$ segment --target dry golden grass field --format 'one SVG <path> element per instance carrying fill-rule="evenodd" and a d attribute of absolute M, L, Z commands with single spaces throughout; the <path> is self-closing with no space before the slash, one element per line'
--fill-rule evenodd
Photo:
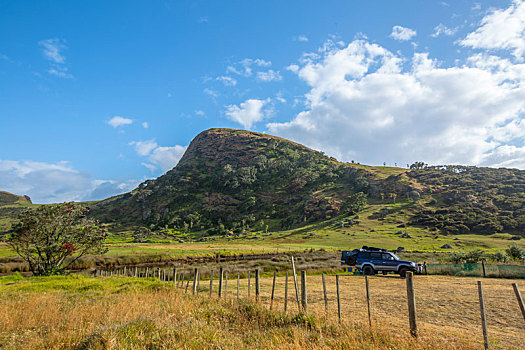
<path fill-rule="evenodd" d="M 0 348 L 15 349 L 218 349 L 470 349 L 483 348 L 477 294 L 476 279 L 434 276 L 415 276 L 415 286 L 420 337 L 417 341 L 409 335 L 408 324 L 405 280 L 394 276 L 375 276 L 370 278 L 373 324 L 370 330 L 368 325 L 364 278 L 360 276 L 340 276 L 343 322 L 338 323 L 334 276 L 326 276 L 329 301 L 328 315 L 324 309 L 321 276 L 307 276 L 309 315 L 298 315 L 293 278 L 289 279 L 289 292 L 288 313 L 283 313 L 284 277 L 278 277 L 273 310 L 269 312 L 272 278 L 261 278 L 261 295 L 258 303 L 247 300 L 247 279 L 240 279 L 240 302 L 236 300 L 236 274 L 231 270 L 225 297 L 217 298 L 217 279 L 214 283 L 213 296 L 209 297 L 209 281 L 201 280 L 199 295 L 191 295 L 191 282 L 188 292 L 173 287 L 173 282 L 161 282 L 152 278 L 63 276 L 26 278 L 15 275 L 0 278 Z M 489 337 L 492 349 L 525 349 L 525 325 L 511 287 L 512 280 L 496 279 L 483 279 L 487 311 Z M 255 296 L 252 276 L 251 299 Z"/>
<path fill-rule="evenodd" d="M 422 338 L 439 336 L 446 342 L 464 341 L 478 348 L 483 348 L 483 340 L 477 284 L 478 278 L 441 276 L 414 276 L 418 325 Z M 523 280 L 514 280 L 486 278 L 482 279 L 487 318 L 487 323 L 489 338 L 492 348 L 510 348 L 525 349 L 525 322 L 522 316 L 511 283 L 518 283 L 523 294 L 525 287 Z M 370 287 L 372 318 L 373 329 L 389 328 L 408 337 L 409 330 L 406 281 L 395 275 L 379 275 L 370 277 Z M 339 278 L 340 284 L 341 306 L 343 323 L 355 324 L 368 325 L 368 315 L 366 297 L 365 278 L 361 276 L 343 276 Z M 328 298 L 328 314 L 325 310 L 321 276 L 307 276 L 307 285 L 308 311 L 320 316 L 329 315 L 330 318 L 337 319 L 337 305 L 335 276 L 325 276 Z M 282 310 L 284 306 L 284 293 L 285 277 L 277 277 L 274 305 L 273 309 Z M 261 283 L 261 301 L 266 307 L 270 306 L 272 278 L 262 278 Z M 294 312 L 298 311 L 293 276 L 289 276 L 288 309 Z M 230 281 L 230 297 L 236 297 L 236 281 Z M 247 296 L 247 281 L 241 280 L 241 295 Z M 250 292 L 253 298 L 253 285 Z"/>

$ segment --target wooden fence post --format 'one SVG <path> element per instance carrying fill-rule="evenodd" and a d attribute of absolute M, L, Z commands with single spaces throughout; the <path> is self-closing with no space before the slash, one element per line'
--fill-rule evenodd
<path fill-rule="evenodd" d="M 240 274 L 238 271 L 237 276 L 237 302 L 239 299 L 239 288 L 240 278 Z"/>
<path fill-rule="evenodd" d="M 124 268 L 124 273 L 123 271 L 124 276 L 127 276 L 127 269 L 125 265 Z"/>
<path fill-rule="evenodd" d="M 299 293 L 298 286 L 297 277 L 294 260 L 294 259 L 293 255 L 291 258 L 292 262 L 292 267 L 293 271 L 295 288 L 297 305 L 298 305 L 298 310 L 300 313 L 301 309 L 299 298 Z"/>
<path fill-rule="evenodd" d="M 301 273 L 301 298 L 302 308 L 304 313 L 307 313 L 307 295 L 306 276 L 306 271 L 302 270 Z"/>
<path fill-rule="evenodd" d="M 228 272 L 226 271 L 223 273 L 225 274 L 224 279 L 224 293 L 223 293 L 225 298 L 227 297 L 227 293 L 228 279 Z"/>
<path fill-rule="evenodd" d="M 188 291 L 189 284 L 191 275 L 191 272 L 188 273 L 188 278 L 185 289 L 185 293 L 189 292 Z"/>
<path fill-rule="evenodd" d="M 146 267 L 146 271 L 145 276 L 147 278 L 149 274 L 149 267 Z"/>
<path fill-rule="evenodd" d="M 219 269 L 219 283 L 218 296 L 221 297 L 222 297 L 223 278 L 223 269 L 222 265 Z"/>
<path fill-rule="evenodd" d="M 197 295 L 199 294 L 200 290 L 200 278 L 201 280 L 200 276 L 201 278 L 200 273 L 200 269 L 197 274 L 198 275 L 197 282 Z"/>
<path fill-rule="evenodd" d="M 260 291 L 260 273 L 259 269 L 256 269 L 255 274 L 255 289 L 256 301 L 259 301 Z"/>
<path fill-rule="evenodd" d="M 138 268 L 139 267 L 135 266 L 134 273 L 134 277 L 138 277 Z"/>
<path fill-rule="evenodd" d="M 336 275 L 336 284 L 337 296 L 338 314 L 339 322 L 341 322 L 341 310 L 340 293 L 339 276 L 340 275 Z"/>
<path fill-rule="evenodd" d="M 519 289 L 517 283 L 513 283 L 512 285 L 518 302 L 519 306 L 521 310 L 522 315 L 525 321 L 525 309 L 523 300 Z"/>
<path fill-rule="evenodd" d="M 248 292 L 247 290 L 248 294 L 248 298 L 250 298 L 250 287 L 251 277 L 251 273 L 252 272 L 248 271 Z"/>
<path fill-rule="evenodd" d="M 192 287 L 192 294 L 195 295 L 197 290 L 197 284 L 198 272 L 198 268 L 194 268 L 194 277 Z"/>
<path fill-rule="evenodd" d="M 489 349 L 488 337 L 486 323 L 485 307 L 484 302 L 482 286 L 482 282 L 478 280 L 477 285 L 478 283 L 478 289 L 480 308 L 481 319 L 483 334 L 484 342 L 484 346 L 485 350 Z"/>
<path fill-rule="evenodd" d="M 409 316 L 410 332 L 413 337 L 417 338 L 418 336 L 417 321 L 416 312 L 415 295 L 413 281 L 413 274 L 410 270 L 406 274 L 407 295 Z"/>
<path fill-rule="evenodd" d="M 213 280 L 213 270 L 211 270 L 210 273 L 210 284 L 209 295 L 211 298 L 212 294 Z"/>
<path fill-rule="evenodd" d="M 485 278 L 486 276 L 485 261 L 483 260 L 481 261 L 482 269 L 482 277 Z"/>
<path fill-rule="evenodd" d="M 324 273 L 322 273 L 322 277 L 323 291 L 325 307 L 325 312 L 328 313 L 328 305 L 327 292 L 326 288 L 325 277 Z"/>
<path fill-rule="evenodd" d="M 175 266 L 173 269 L 173 284 L 176 288 L 177 282 L 177 269 Z"/>
<path fill-rule="evenodd" d="M 288 311 L 287 310 L 288 296 L 288 271 L 286 271 L 285 284 L 285 288 L 284 305 L 284 312 Z"/>
<path fill-rule="evenodd" d="M 273 307 L 274 295 L 275 290 L 276 276 L 276 271 L 274 271 L 274 273 L 272 287 L 271 300 L 270 309 L 271 311 Z"/>
<path fill-rule="evenodd" d="M 369 276 L 365 276 L 366 286 L 366 296 L 367 300 L 368 314 L 369 324 L 370 330 L 372 327 L 372 323 L 371 318 L 372 320 L 371 313 L 371 304 L 370 299 L 369 280 Z"/>

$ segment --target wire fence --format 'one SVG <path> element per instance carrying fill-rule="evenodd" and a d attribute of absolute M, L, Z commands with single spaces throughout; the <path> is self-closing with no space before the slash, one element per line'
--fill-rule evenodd
<path fill-rule="evenodd" d="M 95 275 L 99 277 L 112 276 L 125 276 L 155 278 L 168 284 L 184 293 L 215 298 L 251 300 L 271 310 L 292 313 L 305 313 L 326 317 L 333 317 L 344 323 L 355 322 L 372 327 L 385 326 L 397 328 L 408 336 L 419 334 L 439 334 L 451 338 L 472 337 L 481 347 L 484 339 L 479 322 L 484 319 L 483 331 L 490 341 L 504 341 L 518 348 L 525 343 L 525 312 L 517 284 L 497 279 L 483 279 L 485 301 L 481 301 L 481 284 L 467 278 L 452 278 L 444 276 L 412 276 L 407 280 L 394 276 L 317 275 L 309 275 L 298 265 L 298 273 L 287 271 L 277 271 L 263 277 L 258 269 L 238 271 L 235 266 L 220 266 L 200 268 L 184 266 L 168 268 L 124 268 L 116 270 L 96 270 Z M 479 276 L 483 274 L 483 264 L 427 264 L 428 273 L 446 273 L 458 275 L 466 272 L 465 276 Z M 485 276 L 494 273 L 503 274 L 508 265 L 485 265 Z"/>
<path fill-rule="evenodd" d="M 525 266 L 515 265 L 503 265 L 479 263 L 466 263 L 462 264 L 426 264 L 426 273 L 433 275 L 449 275 L 454 276 L 477 277 L 510 278 L 515 279 L 525 279 Z"/>

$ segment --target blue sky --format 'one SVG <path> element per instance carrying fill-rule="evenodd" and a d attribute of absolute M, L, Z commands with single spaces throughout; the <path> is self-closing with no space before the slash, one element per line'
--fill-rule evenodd
<path fill-rule="evenodd" d="M 174 166 L 195 134 L 212 127 L 240 128 L 287 137 L 345 161 L 404 166 L 417 160 L 433 164 L 465 164 L 525 169 L 525 64 L 525 4 L 520 1 L 171 1 L 74 1 L 32 2 L 0 0 L 0 190 L 30 195 L 36 203 L 98 199 L 128 191 L 146 179 L 157 177 Z"/>

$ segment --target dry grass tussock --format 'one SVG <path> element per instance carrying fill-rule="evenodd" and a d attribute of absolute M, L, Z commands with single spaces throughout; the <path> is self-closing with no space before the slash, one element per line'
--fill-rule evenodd
<path fill-rule="evenodd" d="M 192 296 L 152 279 L 115 278 L 54 277 L 51 285 L 41 278 L 9 280 L 0 280 L 0 348 L 13 349 L 171 349 L 179 348 L 198 349 L 206 348 L 229 349 L 259 348 L 292 349 L 473 349 L 477 347 L 461 339 L 448 340 L 427 333 L 419 340 L 415 340 L 396 329 L 384 326 L 371 332 L 365 325 L 354 323 L 339 325 L 333 317 L 325 319 L 321 316 L 308 316 L 270 311 L 262 306 L 250 301 L 210 298 L 206 295 Z"/>

